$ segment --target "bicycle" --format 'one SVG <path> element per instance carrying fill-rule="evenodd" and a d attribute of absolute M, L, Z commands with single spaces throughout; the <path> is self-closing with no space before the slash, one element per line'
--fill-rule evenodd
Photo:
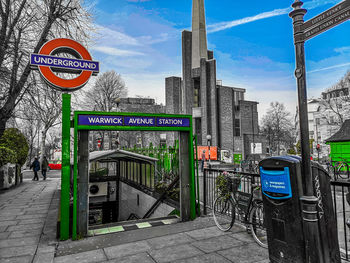
<path fill-rule="evenodd" d="M 349 179 L 349 165 L 345 159 L 343 159 L 340 161 L 335 162 L 334 168 L 334 172 L 335 178 L 339 177 L 343 179 Z"/>
<path fill-rule="evenodd" d="M 255 241 L 262 247 L 267 248 L 267 239 L 264 215 L 263 205 L 261 195 L 261 191 L 255 184 L 251 184 L 252 193 L 250 194 L 244 193 L 244 197 L 249 197 L 248 206 L 245 212 L 239 205 L 239 196 L 242 192 L 238 191 L 241 181 L 245 176 L 236 176 L 232 178 L 224 173 L 217 177 L 217 187 L 219 194 L 215 200 L 213 206 L 213 218 L 218 228 L 223 231 L 229 231 L 235 223 L 236 215 L 241 215 L 241 222 L 248 226 L 246 231 L 250 231 Z"/>
<path fill-rule="evenodd" d="M 259 173 L 259 168 L 258 164 L 254 161 L 249 159 L 245 160 L 242 160 L 240 166 L 241 164 L 241 167 L 242 171 L 257 174 Z"/>

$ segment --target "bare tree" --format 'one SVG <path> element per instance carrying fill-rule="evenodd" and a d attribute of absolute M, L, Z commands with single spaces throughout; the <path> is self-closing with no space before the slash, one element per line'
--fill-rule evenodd
<path fill-rule="evenodd" d="M 29 164 L 33 158 L 34 153 L 35 154 L 34 150 L 35 140 L 38 136 L 40 128 L 41 127 L 39 119 L 35 116 L 33 114 L 30 110 L 27 110 L 22 112 L 20 119 L 19 117 L 18 119 L 20 123 L 20 128 L 22 132 L 27 139 L 29 146 L 29 154 L 27 160 Z"/>
<path fill-rule="evenodd" d="M 284 103 L 275 102 L 271 102 L 270 107 L 267 112 L 262 119 L 262 133 L 266 136 L 268 140 L 270 145 L 270 149 L 275 150 L 279 156 L 282 142 L 289 145 L 293 140 L 293 136 L 291 132 L 293 127 L 292 123 L 291 114 L 285 108 Z"/>
<path fill-rule="evenodd" d="M 84 102 L 89 108 L 93 107 L 94 110 L 100 111 L 104 111 L 109 112 L 118 108 L 119 101 L 117 100 L 127 96 L 127 89 L 123 80 L 119 74 L 112 70 L 113 71 L 108 71 L 100 75 L 97 79 L 94 86 L 92 88 L 85 92 L 85 98 Z"/>
<path fill-rule="evenodd" d="M 14 110 L 22 98 L 24 93 L 32 86 L 29 80 L 30 72 L 29 57 L 30 53 L 37 53 L 42 45 L 50 38 L 57 37 L 69 37 L 80 41 L 87 40 L 91 30 L 87 30 L 90 24 L 90 15 L 82 5 L 80 0 L 1 0 L 0 5 L 0 17 L 1 21 L 0 34 L 0 138 L 6 128 L 6 123 L 13 114 Z"/>
<path fill-rule="evenodd" d="M 41 143 L 40 147 L 41 155 L 41 159 L 46 153 L 46 137 L 49 129 L 60 124 L 61 122 L 60 118 L 61 114 L 61 92 L 60 92 L 49 87 L 43 83 L 39 80 L 36 84 L 34 88 L 29 89 L 22 101 L 23 111 L 22 111 L 25 115 L 24 111 L 30 111 L 33 117 L 37 119 L 41 124 Z"/>
<path fill-rule="evenodd" d="M 103 111 L 107 112 L 114 111 L 118 111 L 119 109 L 120 98 L 127 97 L 127 88 L 123 80 L 119 74 L 112 70 L 113 71 L 108 71 L 100 75 L 97 79 L 94 86 L 92 88 L 85 92 L 85 97 L 84 104 L 91 109 L 92 108 L 96 111 Z M 105 132 L 98 132 L 99 136 L 101 140 L 101 149 L 103 149 L 104 142 Z M 112 149 L 112 132 L 108 132 L 109 140 L 109 148 Z"/>
<path fill-rule="evenodd" d="M 328 125 L 335 125 L 340 128 L 344 122 L 350 115 L 350 105 L 349 107 L 350 101 L 350 71 L 348 71 L 344 77 L 329 90 L 327 92 L 323 93 L 323 97 L 320 103 L 323 109 L 320 115 L 326 120 Z M 330 112 L 332 114 L 327 114 Z M 336 118 L 332 117 L 335 116 Z"/>

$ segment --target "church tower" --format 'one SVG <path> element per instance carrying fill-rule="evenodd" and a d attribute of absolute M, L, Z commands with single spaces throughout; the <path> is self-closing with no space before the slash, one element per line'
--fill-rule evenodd
<path fill-rule="evenodd" d="M 182 36 L 183 73 L 182 98 L 182 112 L 193 116 L 194 132 L 197 136 L 199 145 L 207 145 L 207 135 L 212 136 L 211 144 L 218 146 L 218 131 L 217 100 L 216 77 L 216 61 L 213 57 L 213 52 L 207 50 L 207 42 L 205 14 L 204 0 L 193 0 L 192 9 L 192 32 L 187 31 L 183 31 Z"/>
<path fill-rule="evenodd" d="M 256 143 L 256 134 L 258 130 L 257 106 L 257 102 L 250 102 L 244 100 L 245 89 L 227 86 L 223 86 L 221 82 L 217 82 L 216 73 L 216 62 L 213 51 L 207 50 L 207 41 L 205 11 L 204 0 L 192 0 L 192 31 L 183 30 L 182 35 L 182 78 L 178 77 L 172 77 L 166 78 L 166 113 L 173 114 L 188 114 L 193 116 L 193 134 L 197 135 L 197 139 L 198 145 L 206 146 L 209 142 L 211 146 L 217 146 L 219 150 L 225 150 L 230 152 L 229 156 L 246 156 L 252 153 L 249 152 L 251 142 Z M 174 140 L 176 136 L 171 136 L 170 141 Z M 210 143 L 207 138 L 211 138 Z"/>
<path fill-rule="evenodd" d="M 203 58 L 208 59 L 207 49 L 207 45 L 206 26 L 205 17 L 204 0 L 194 0 L 192 10 L 192 68 L 200 68 L 200 59 Z"/>

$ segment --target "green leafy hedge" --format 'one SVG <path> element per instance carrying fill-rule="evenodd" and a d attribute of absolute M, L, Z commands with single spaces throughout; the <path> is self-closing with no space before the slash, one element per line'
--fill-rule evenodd
<path fill-rule="evenodd" d="M 16 163 L 17 158 L 16 157 L 16 153 L 12 150 L 3 146 L 0 146 L 0 167 L 8 163 Z"/>
<path fill-rule="evenodd" d="M 22 166 L 25 162 L 27 158 L 29 147 L 28 143 L 24 135 L 16 128 L 10 128 L 6 129 L 3 135 L 0 139 L 0 147 L 5 148 L 15 153 L 15 160 L 12 159 L 11 163 L 17 163 L 21 165 Z M 0 156 L 2 156 L 1 152 Z M 13 156 L 10 157 L 13 158 Z"/>

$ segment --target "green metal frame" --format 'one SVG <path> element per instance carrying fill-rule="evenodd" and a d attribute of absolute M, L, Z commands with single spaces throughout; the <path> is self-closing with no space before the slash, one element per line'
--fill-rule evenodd
<path fill-rule="evenodd" d="M 71 101 L 71 94 L 66 93 L 62 93 L 62 158 L 61 181 L 61 189 L 60 212 L 60 240 L 67 240 L 69 237 L 69 228 L 70 198 L 70 123 Z"/>
<path fill-rule="evenodd" d="M 75 240 L 77 239 L 77 173 L 78 167 L 77 163 L 78 157 L 78 130 L 90 130 L 121 131 L 166 131 L 189 132 L 189 159 L 191 175 L 190 182 L 190 217 L 192 220 L 196 218 L 196 197 L 195 188 L 196 186 L 194 172 L 194 159 L 192 117 L 191 115 L 187 115 L 159 114 L 136 113 L 114 112 L 107 112 L 85 111 L 74 111 L 74 154 L 73 199 L 73 214 L 72 239 Z M 127 116 L 150 117 L 157 117 L 180 118 L 188 118 L 190 123 L 189 127 L 153 127 L 131 126 L 107 126 L 103 125 L 99 126 L 95 125 L 78 125 L 78 115 L 92 115 L 115 116 Z M 67 202 L 69 208 L 69 199 L 64 201 Z M 69 181 L 68 184 L 69 187 Z"/>

